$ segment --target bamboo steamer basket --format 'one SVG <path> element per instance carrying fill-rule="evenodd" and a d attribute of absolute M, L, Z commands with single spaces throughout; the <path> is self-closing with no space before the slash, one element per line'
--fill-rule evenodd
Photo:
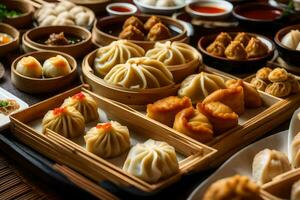
<path fill-rule="evenodd" d="M 47 50 L 49 51 L 44 51 L 32 52 L 25 54 L 15 59 L 11 66 L 11 79 L 14 86 L 20 90 L 24 92 L 34 94 L 39 93 L 43 93 L 54 92 L 66 87 L 70 85 L 77 75 L 77 64 L 75 59 L 69 55 L 61 52 L 55 51 L 51 51 Z M 60 55 L 66 58 L 71 68 L 71 72 L 67 75 L 53 78 L 33 78 L 25 76 L 17 72 L 16 69 L 17 63 L 24 57 L 28 56 L 32 56 L 42 63 L 47 59 L 56 55 Z"/>
<path fill-rule="evenodd" d="M 2 45 L 0 45 L 0 56 L 4 56 L 7 53 L 14 50 L 18 49 L 19 45 L 19 43 L 20 33 L 13 27 L 9 25 L 4 23 L 0 23 L 0 28 L 1 32 L 5 33 L 11 36 L 13 39 L 12 41 L 6 44 Z"/>

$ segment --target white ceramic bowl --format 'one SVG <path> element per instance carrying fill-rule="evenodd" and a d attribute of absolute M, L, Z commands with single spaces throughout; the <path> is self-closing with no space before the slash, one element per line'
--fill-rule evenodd
<path fill-rule="evenodd" d="M 182 0 L 182 4 L 180 5 L 169 7 L 161 7 L 149 5 L 146 4 L 141 2 L 141 0 L 133 0 L 133 1 L 138 7 L 141 11 L 141 12 L 145 13 L 160 14 L 160 15 L 167 14 L 172 14 L 177 11 L 185 7 L 185 5 L 186 5 L 184 0 Z"/>
<path fill-rule="evenodd" d="M 106 6 L 106 10 L 110 15 L 119 16 L 132 15 L 136 13 L 137 11 L 137 7 L 135 5 L 128 3 L 112 3 Z M 123 7 L 128 9 L 131 11 L 125 12 L 121 12 L 111 9 L 114 7 Z"/>
<path fill-rule="evenodd" d="M 224 0 L 203 0 L 205 1 L 200 1 L 192 2 L 186 5 L 185 8 L 186 12 L 190 15 L 195 18 L 216 19 L 220 19 L 225 18 L 229 16 L 233 9 L 233 7 L 232 3 L 229 2 Z M 194 5 L 212 7 L 214 7 L 224 9 L 224 12 L 218 13 L 211 13 L 199 12 L 192 9 L 192 8 L 190 7 Z"/>

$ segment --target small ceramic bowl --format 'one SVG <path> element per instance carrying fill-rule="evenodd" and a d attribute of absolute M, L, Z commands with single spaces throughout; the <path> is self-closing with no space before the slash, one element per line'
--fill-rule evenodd
<path fill-rule="evenodd" d="M 90 50 L 92 45 L 91 38 L 92 37 L 90 32 L 84 28 L 77 26 L 46 26 L 44 27 L 38 27 L 30 30 L 25 33 L 22 38 L 23 46 L 24 51 L 27 52 L 43 50 L 51 50 L 63 52 L 68 54 L 76 58 L 87 54 Z M 71 35 L 82 39 L 82 41 L 78 43 L 74 44 L 66 45 L 48 45 L 38 42 L 38 40 L 42 39 L 46 40 L 52 33 L 59 33 L 63 31 L 65 35 Z"/>
<path fill-rule="evenodd" d="M 299 25 L 294 25 L 286 27 L 278 31 L 275 36 L 274 40 L 276 44 L 276 46 L 278 50 L 279 56 L 283 58 L 283 60 L 287 62 L 289 64 L 295 66 L 300 67 L 300 51 L 298 50 L 292 49 L 288 47 L 287 47 L 281 43 L 282 38 L 292 30 L 300 30 L 300 25 L 298 24 Z"/>
<path fill-rule="evenodd" d="M 34 94 L 39 93 L 43 93 L 54 92 L 65 88 L 70 85 L 77 75 L 77 64 L 75 59 L 71 56 L 67 54 L 61 52 L 55 51 L 51 51 L 47 50 L 49 51 L 44 51 L 32 52 L 25 54 L 15 59 L 11 66 L 11 80 L 15 87 L 24 92 Z M 32 56 L 36 58 L 41 64 L 47 59 L 56 55 L 60 55 L 66 58 L 71 67 L 71 71 L 68 75 L 52 78 L 33 78 L 25 76 L 17 72 L 16 69 L 17 64 L 23 57 Z"/>
<path fill-rule="evenodd" d="M 184 8 L 185 6 L 184 0 L 182 4 L 174 6 L 166 7 L 161 7 L 157 6 L 149 5 L 146 4 L 141 2 L 141 0 L 133 0 L 134 3 L 138 6 L 139 10 L 144 13 L 148 13 L 164 15 L 169 15 L 174 13 L 179 10 Z"/>
<path fill-rule="evenodd" d="M 248 33 L 249 35 L 257 38 L 263 42 L 268 48 L 269 50 L 267 54 L 263 56 L 244 60 L 232 60 L 225 57 L 221 57 L 215 56 L 207 52 L 206 49 L 210 44 L 214 41 L 218 34 L 215 34 L 201 37 L 198 43 L 198 48 L 202 54 L 203 56 L 203 62 L 209 66 L 212 67 L 217 68 L 220 70 L 230 73 L 238 73 L 238 74 L 255 72 L 256 71 L 260 68 L 265 65 L 267 61 L 271 59 L 274 55 L 275 48 L 275 44 L 271 40 L 264 36 L 257 34 L 252 33 Z M 233 38 L 236 36 L 237 32 L 229 32 L 228 34 Z"/>
<path fill-rule="evenodd" d="M 111 15 L 117 15 L 126 16 L 135 14 L 137 11 L 137 7 L 135 5 L 128 3 L 113 3 L 108 5 L 107 4 L 106 11 Z"/>
<path fill-rule="evenodd" d="M 0 0 L 0 3 L 6 5 L 7 8 L 10 9 L 20 11 L 22 14 L 20 16 L 13 18 L 8 18 L 4 20 L 2 21 L 16 28 L 24 28 L 29 27 L 32 25 L 33 19 L 34 7 L 29 3 L 25 1 L 21 0 Z"/>
<path fill-rule="evenodd" d="M 4 23 L 0 23 L 0 31 L 1 33 L 5 33 L 9 35 L 13 38 L 13 40 L 6 44 L 2 45 L 0 45 L 0 57 L 3 56 L 9 52 L 13 51 L 14 50 L 18 49 L 19 45 L 19 39 L 20 35 L 18 31 L 13 27 L 9 25 Z"/>
<path fill-rule="evenodd" d="M 233 5 L 230 2 L 222 0 L 203 0 L 205 1 L 200 1 L 192 2 L 187 5 L 186 5 L 185 9 L 188 14 L 195 18 L 199 18 L 212 19 L 212 20 L 216 19 L 220 19 L 228 17 L 231 13 L 233 9 Z M 197 8 L 202 10 L 197 10 Z"/>

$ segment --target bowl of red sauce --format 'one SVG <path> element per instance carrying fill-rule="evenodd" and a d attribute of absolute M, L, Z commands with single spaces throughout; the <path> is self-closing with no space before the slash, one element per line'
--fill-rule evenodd
<path fill-rule="evenodd" d="M 111 15 L 117 15 L 121 16 L 128 15 L 132 15 L 136 13 L 137 11 L 137 7 L 135 5 L 128 3 L 113 3 L 106 6 L 106 11 Z"/>
<path fill-rule="evenodd" d="M 186 5 L 185 9 L 188 14 L 195 18 L 199 18 L 216 19 L 225 18 L 229 16 L 233 9 L 233 5 L 230 2 L 222 0 L 203 0 L 205 1 L 192 2 L 187 5 Z"/>

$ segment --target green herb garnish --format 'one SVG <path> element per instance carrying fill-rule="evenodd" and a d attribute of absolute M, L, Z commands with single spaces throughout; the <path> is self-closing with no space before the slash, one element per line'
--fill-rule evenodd
<path fill-rule="evenodd" d="M 0 100 L 0 107 L 5 107 L 9 105 L 9 102 L 4 100 Z"/>
<path fill-rule="evenodd" d="M 9 9 L 5 6 L 7 5 L 1 4 L 0 5 L 0 21 L 1 21 L 8 18 L 14 18 L 20 16 L 22 13 L 18 11 L 14 10 L 7 10 Z"/>

